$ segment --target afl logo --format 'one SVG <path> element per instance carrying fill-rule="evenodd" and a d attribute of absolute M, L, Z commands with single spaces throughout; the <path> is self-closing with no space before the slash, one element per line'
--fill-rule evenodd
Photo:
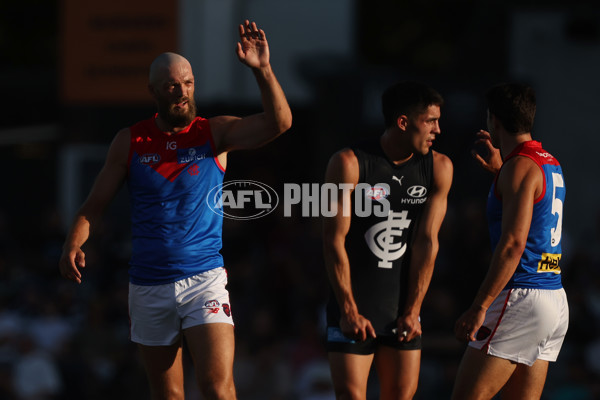
<path fill-rule="evenodd" d="M 160 161 L 161 158 L 160 155 L 153 153 L 149 154 L 146 154 L 139 156 L 138 160 L 140 164 L 148 165 L 152 165 L 155 164 Z"/>
<path fill-rule="evenodd" d="M 415 198 L 420 198 L 424 197 L 427 193 L 427 189 L 423 186 L 417 185 L 416 185 L 409 187 L 407 190 L 407 194 L 412 197 Z"/>
<path fill-rule="evenodd" d="M 259 218 L 268 215 L 277 207 L 279 200 L 277 193 L 269 186 L 260 182 L 249 180 L 236 180 L 217 185 L 212 188 L 208 194 L 206 200 L 208 207 L 215 213 L 225 218 L 239 220 L 247 220 Z"/>
<path fill-rule="evenodd" d="M 372 187 L 367 190 L 366 196 L 373 200 L 380 200 L 387 197 L 388 195 L 388 191 L 387 193 L 386 188 L 378 186 L 374 186 L 376 187 Z"/>

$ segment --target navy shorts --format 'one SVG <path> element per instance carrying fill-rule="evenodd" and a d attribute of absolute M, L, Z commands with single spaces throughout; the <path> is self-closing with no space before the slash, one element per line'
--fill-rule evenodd
<path fill-rule="evenodd" d="M 399 342 L 396 335 L 379 335 L 375 338 L 368 337 L 365 341 L 358 341 L 348 338 L 344 335 L 339 327 L 327 327 L 326 351 L 331 352 L 337 352 L 364 355 L 374 354 L 376 350 L 379 346 L 385 346 L 400 350 L 420 350 L 422 347 L 422 337 L 419 336 L 408 342 Z"/>

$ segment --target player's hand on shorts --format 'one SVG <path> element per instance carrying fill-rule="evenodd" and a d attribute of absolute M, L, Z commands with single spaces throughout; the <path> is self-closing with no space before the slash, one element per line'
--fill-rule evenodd
<path fill-rule="evenodd" d="M 460 341 L 476 341 L 476 334 L 479 329 L 484 323 L 486 311 L 485 309 L 473 306 L 466 311 L 455 323 L 455 337 Z"/>
<path fill-rule="evenodd" d="M 484 146 L 484 152 L 483 156 L 475 149 L 471 150 L 472 155 L 475 159 L 483 168 L 492 173 L 495 174 L 499 171 L 503 163 L 499 149 L 493 146 L 490 133 L 484 130 L 481 130 L 476 133 L 477 138 L 475 142 L 475 146 Z"/>
<path fill-rule="evenodd" d="M 59 262 L 59 267 L 61 275 L 65 278 L 77 283 L 81 283 L 82 276 L 81 273 L 80 268 L 85 268 L 85 253 L 79 248 L 74 248 L 72 249 L 65 249 L 63 253 Z"/>
<path fill-rule="evenodd" d="M 370 337 L 375 338 L 376 334 L 371 322 L 360 314 L 350 316 L 342 317 L 340 320 L 340 328 L 345 336 L 351 339 L 359 341 L 363 341 Z"/>
<path fill-rule="evenodd" d="M 409 315 L 404 315 L 397 319 L 397 333 L 398 341 L 403 342 L 407 342 L 412 340 L 416 338 L 422 334 L 422 330 L 418 314 L 417 316 Z"/>

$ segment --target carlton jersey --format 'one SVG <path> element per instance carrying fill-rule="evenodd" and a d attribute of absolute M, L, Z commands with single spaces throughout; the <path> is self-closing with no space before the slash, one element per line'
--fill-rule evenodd
<path fill-rule="evenodd" d="M 534 141 L 528 141 L 518 146 L 506 159 L 505 162 L 513 157 L 524 156 L 533 160 L 541 169 L 544 179 L 544 189 L 539 198 L 535 199 L 531 224 L 525 249 L 515 272 L 505 289 L 515 288 L 558 289 L 562 288 L 560 267 L 563 206 L 565 197 L 565 185 L 561 167 L 557 160 L 542 148 L 541 143 Z M 502 212 L 502 203 L 496 188 L 497 174 L 488 196 L 487 212 L 492 250 L 498 244 L 501 234 Z"/>
<path fill-rule="evenodd" d="M 433 167 L 433 157 L 431 151 L 426 155 L 413 154 L 411 159 L 399 166 L 391 162 L 384 153 L 378 139 L 366 141 L 352 148 L 358 160 L 359 170 L 359 183 L 352 195 L 352 218 L 345 245 L 349 259 L 353 294 L 360 314 L 370 320 L 378 335 L 392 335 L 392 329 L 396 328 L 396 321 L 405 303 L 406 287 L 410 261 L 411 241 L 431 188 Z M 332 291 L 328 308 L 328 326 L 338 326 L 340 317 L 339 308 Z M 378 217 L 375 212 L 384 209 L 385 203 L 389 204 L 388 212 Z"/>
<path fill-rule="evenodd" d="M 215 155 L 214 145 L 208 120 L 198 117 L 184 130 L 174 135 L 168 135 L 158 129 L 154 117 L 138 123 L 130 128 L 131 134 L 128 179 L 132 219 L 132 254 L 129 271 L 131 283 L 139 285 L 156 285 L 174 282 L 224 265 L 220 252 L 222 245 L 222 217 L 213 212 L 207 205 L 207 196 L 210 190 L 223 183 L 224 171 Z"/>

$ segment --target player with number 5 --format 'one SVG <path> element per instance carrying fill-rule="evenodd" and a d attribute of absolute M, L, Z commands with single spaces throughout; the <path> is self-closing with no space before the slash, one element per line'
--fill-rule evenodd
<path fill-rule="evenodd" d="M 487 155 L 473 154 L 482 166 L 496 175 L 488 196 L 487 213 L 493 254 L 488 271 L 471 306 L 455 323 L 455 335 L 460 340 L 469 342 L 459 368 L 452 397 L 456 400 L 490 399 L 502 390 L 502 398 L 517 399 L 539 399 L 542 394 L 549 363 L 556 361 L 568 327 L 569 313 L 566 295 L 561 282 L 561 232 L 565 185 L 560 164 L 538 141 L 534 141 L 531 134 L 536 108 L 535 92 L 531 87 L 519 84 L 500 84 L 490 89 L 486 96 L 488 108 L 487 126 L 489 131 L 479 131 L 477 142 L 487 148 Z"/>

